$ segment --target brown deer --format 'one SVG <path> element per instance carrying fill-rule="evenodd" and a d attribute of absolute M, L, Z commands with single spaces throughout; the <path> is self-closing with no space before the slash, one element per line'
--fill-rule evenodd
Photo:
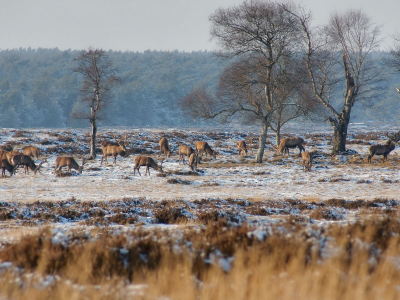
<path fill-rule="evenodd" d="M 184 165 L 185 163 L 184 157 L 187 156 L 188 156 L 188 159 L 192 153 L 196 153 L 195 152 L 192 147 L 185 145 L 181 144 L 178 149 L 179 161 L 179 165 L 181 160 Z"/>
<path fill-rule="evenodd" d="M 388 140 L 385 145 L 374 145 L 369 148 L 369 152 L 370 154 L 368 157 L 368 163 L 371 163 L 372 157 L 375 155 L 383 155 L 383 164 L 387 158 L 387 157 L 389 153 L 395 149 L 395 145 L 393 141 L 392 140 Z"/>
<path fill-rule="evenodd" d="M 313 152 L 305 151 L 301 154 L 302 158 L 303 170 L 308 172 L 311 171 L 312 163 L 313 158 L 315 153 Z"/>
<path fill-rule="evenodd" d="M 191 153 L 188 160 L 189 162 L 188 166 L 190 167 L 192 171 L 197 171 L 197 166 L 199 158 L 198 159 L 198 154 L 196 153 Z"/>
<path fill-rule="evenodd" d="M 114 143 L 105 141 L 101 143 L 102 150 L 103 154 L 101 161 L 101 166 L 104 158 L 106 162 L 107 163 L 108 163 L 107 158 L 107 156 L 111 156 L 114 157 L 114 164 L 116 164 L 116 159 L 117 155 L 119 155 L 123 157 L 125 156 L 127 152 L 126 143 L 126 134 L 125 137 L 125 141 L 123 142 L 118 142 L 118 146 Z M 115 140 L 115 135 L 114 138 Z"/>
<path fill-rule="evenodd" d="M 2 177 L 5 177 L 5 171 L 7 170 L 10 174 L 10 176 L 12 176 L 16 167 L 16 166 L 11 165 L 7 160 L 8 159 L 1 159 L 0 162 L 0 167 L 2 170 Z"/>
<path fill-rule="evenodd" d="M 9 151 L 4 153 L 3 154 L 3 159 L 5 155 L 5 157 L 8 161 L 10 164 L 14 165 L 11 160 L 13 156 L 18 155 L 23 155 L 23 153 L 16 151 Z"/>
<path fill-rule="evenodd" d="M 239 151 L 239 155 L 241 155 L 243 152 L 245 156 L 246 154 L 247 156 L 247 147 L 245 142 L 244 140 L 242 141 L 238 141 L 237 143 L 237 147 Z"/>
<path fill-rule="evenodd" d="M 283 138 L 280 143 L 278 148 L 278 152 L 279 154 L 283 154 L 286 150 L 288 156 L 289 154 L 289 148 L 294 148 L 298 147 L 300 151 L 299 153 L 299 157 L 302 151 L 304 152 L 305 150 L 303 146 L 304 142 L 305 141 L 301 138 L 297 137 L 293 137 L 289 138 Z"/>
<path fill-rule="evenodd" d="M 39 148 L 34 146 L 23 147 L 22 152 L 23 154 L 31 157 L 35 157 L 36 161 L 39 158 L 40 152 Z"/>
<path fill-rule="evenodd" d="M 166 157 L 170 157 L 172 153 L 172 152 L 169 147 L 168 140 L 164 137 L 160 139 L 159 143 L 160 149 L 160 153 L 162 154 L 163 152 Z"/>
<path fill-rule="evenodd" d="M 150 167 L 158 171 L 163 172 L 162 165 L 163 161 L 162 160 L 159 166 L 151 157 L 145 156 L 139 156 L 135 158 L 134 173 L 135 176 L 136 169 L 141 177 L 140 171 L 139 170 L 141 166 L 146 166 L 146 170 L 145 174 L 146 176 L 147 172 L 150 177 Z"/>
<path fill-rule="evenodd" d="M 218 152 L 211 149 L 207 142 L 206 142 L 199 141 L 195 142 L 195 148 L 199 155 L 202 156 L 203 151 L 206 155 L 206 157 L 208 153 L 209 154 L 215 159 Z"/>
<path fill-rule="evenodd" d="M 71 172 L 71 169 L 73 169 L 77 170 L 80 174 L 82 173 L 85 162 L 84 158 L 83 160 L 82 158 L 82 164 L 80 167 L 74 158 L 69 156 L 67 157 L 63 156 L 59 156 L 60 157 L 57 157 L 55 163 L 56 161 L 55 172 L 56 172 L 58 167 L 58 169 L 60 172 L 63 167 L 67 167 L 67 172 Z"/>
<path fill-rule="evenodd" d="M 39 170 L 40 173 L 40 168 L 43 163 L 47 161 L 46 159 L 41 161 L 39 165 L 37 166 L 29 156 L 21 154 L 19 154 L 11 157 L 11 161 L 10 164 L 16 167 L 16 166 L 20 165 L 24 166 L 25 174 L 29 173 L 29 169 L 34 172 L 35 175 Z"/>

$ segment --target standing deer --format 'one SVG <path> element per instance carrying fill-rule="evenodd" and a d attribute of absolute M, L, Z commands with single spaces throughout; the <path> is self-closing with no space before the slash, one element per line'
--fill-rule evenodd
<path fill-rule="evenodd" d="M 163 152 L 166 157 L 170 157 L 171 153 L 172 153 L 169 147 L 168 140 L 164 137 L 160 139 L 159 143 L 160 149 L 160 153 L 162 154 Z"/>
<path fill-rule="evenodd" d="M 244 140 L 242 141 L 238 141 L 237 143 L 237 147 L 239 151 L 239 155 L 241 155 L 244 151 L 244 155 L 247 155 L 247 147 L 245 142 Z"/>
<path fill-rule="evenodd" d="M 118 142 L 118 146 L 114 143 L 104 141 L 101 144 L 103 155 L 101 161 L 101 166 L 104 158 L 106 162 L 107 163 L 108 163 L 107 156 L 111 156 L 114 157 L 114 164 L 116 164 L 116 159 L 117 155 L 119 155 L 123 157 L 125 156 L 127 151 L 126 146 L 126 134 L 125 137 L 125 141 L 123 142 Z"/>
<path fill-rule="evenodd" d="M 314 152 L 305 151 L 301 154 L 302 158 L 303 170 L 308 172 L 311 171 L 313 156 L 314 158 Z"/>
<path fill-rule="evenodd" d="M 38 147 L 33 146 L 23 147 L 22 152 L 23 154 L 31 157 L 35 157 L 36 161 L 37 160 L 40 154 L 40 151 Z"/>
<path fill-rule="evenodd" d="M 139 170 L 141 166 L 146 166 L 146 170 L 145 174 L 146 176 L 147 172 L 150 177 L 150 167 L 158 171 L 163 172 L 162 165 L 163 161 L 162 160 L 159 166 L 151 157 L 145 156 L 139 156 L 135 158 L 134 173 L 135 176 L 136 169 L 141 177 L 140 171 Z"/>
<path fill-rule="evenodd" d="M 0 162 L 0 167 L 2 170 L 2 177 L 5 177 L 5 171 L 7 170 L 10 174 L 10 176 L 12 176 L 16 167 L 16 166 L 11 165 L 7 160 L 8 159 L 1 159 Z"/>
<path fill-rule="evenodd" d="M 197 171 L 197 166 L 199 158 L 197 153 L 191 153 L 188 160 L 189 162 L 189 164 L 188 164 L 192 171 Z"/>
<path fill-rule="evenodd" d="M 13 156 L 18 155 L 24 155 L 20 152 L 16 151 L 9 151 L 4 153 L 3 154 L 3 159 L 5 155 L 5 157 L 11 165 L 12 164 L 13 164 L 11 159 L 12 159 Z"/>
<path fill-rule="evenodd" d="M 188 156 L 188 159 L 192 153 L 196 153 L 195 152 L 192 147 L 185 145 L 181 144 L 178 149 L 179 161 L 179 165 L 182 158 L 182 163 L 185 164 L 184 156 Z"/>
<path fill-rule="evenodd" d="M 206 155 L 206 157 L 208 153 L 209 154 L 215 159 L 218 152 L 211 149 L 207 142 L 206 142 L 199 141 L 195 142 L 195 148 L 199 155 L 202 156 L 203 151 Z"/>
<path fill-rule="evenodd" d="M 389 153 L 395 149 L 395 145 L 393 141 L 392 140 L 388 140 L 385 145 L 374 145 L 369 148 L 370 155 L 368 157 L 368 163 L 371 163 L 372 157 L 375 155 L 383 155 L 383 164 L 387 158 L 387 157 Z"/>
<path fill-rule="evenodd" d="M 81 174 L 83 170 L 83 167 L 85 163 L 85 161 L 86 160 L 82 159 L 82 164 L 80 167 L 74 158 L 69 156 L 68 157 L 60 156 L 58 157 L 57 157 L 55 163 L 56 161 L 55 171 L 56 173 L 57 167 L 60 172 L 62 168 L 63 167 L 67 167 L 67 172 L 71 172 L 71 168 L 76 170 Z"/>
<path fill-rule="evenodd" d="M 39 165 L 37 166 L 29 156 L 21 154 L 19 154 L 11 157 L 11 161 L 10 164 L 14 166 L 22 165 L 24 166 L 25 174 L 29 173 L 29 169 L 34 172 L 35 175 L 39 170 L 40 173 L 40 168 L 43 163 L 47 161 L 46 159 L 41 161 Z"/>
<path fill-rule="evenodd" d="M 281 154 L 285 152 L 286 150 L 288 156 L 289 154 L 289 148 L 294 148 L 298 147 L 300 151 L 299 153 L 299 157 L 302 151 L 304 152 L 305 150 L 303 146 L 304 142 L 305 141 L 301 138 L 297 137 L 293 137 L 289 138 L 283 138 L 280 143 L 278 149 L 278 153 Z"/>

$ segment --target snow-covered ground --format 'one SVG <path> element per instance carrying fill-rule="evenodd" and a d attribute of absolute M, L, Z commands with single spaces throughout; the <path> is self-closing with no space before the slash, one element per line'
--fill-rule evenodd
<path fill-rule="evenodd" d="M 355 138 L 350 135 L 348 148 L 357 151 L 357 155 L 346 155 L 330 156 L 329 133 L 312 133 L 301 136 L 307 141 L 306 150 L 317 150 L 318 154 L 311 172 L 303 172 L 300 159 L 297 155 L 298 149 L 291 151 L 290 157 L 277 155 L 274 145 L 274 136 L 270 136 L 262 165 L 253 163 L 257 148 L 258 132 L 202 132 L 171 130 L 162 131 L 150 130 L 130 130 L 100 131 L 98 140 L 113 140 L 111 135 L 116 134 L 121 141 L 127 133 L 130 151 L 148 153 L 158 161 L 162 159 L 158 154 L 158 140 L 164 136 L 168 138 L 172 149 L 176 149 L 178 141 L 192 146 L 196 140 L 205 140 L 221 154 L 215 159 L 205 158 L 203 163 L 199 165 L 198 175 L 179 175 L 189 173 L 189 167 L 178 163 L 178 154 L 164 160 L 163 165 L 166 176 L 161 178 L 157 172 L 151 169 L 151 176 L 145 176 L 145 167 L 140 168 L 142 176 L 134 175 L 134 159 L 138 154 L 133 153 L 126 157 L 117 157 L 116 166 L 110 157 L 107 164 L 100 165 L 101 153 L 96 159 L 86 163 L 82 175 L 73 171 L 72 176 L 58 178 L 54 172 L 55 158 L 60 154 L 73 155 L 80 164 L 82 156 L 87 155 L 89 138 L 87 133 L 77 130 L 13 130 L 3 130 L 0 136 L 1 144 L 13 143 L 17 150 L 27 145 L 39 146 L 47 160 L 41 167 L 41 173 L 27 175 L 20 169 L 15 176 L 0 179 L 1 201 L 31 202 L 36 201 L 58 201 L 73 198 L 83 201 L 94 201 L 116 200 L 128 197 L 138 197 L 150 200 L 188 200 L 238 198 L 253 201 L 294 199 L 312 201 L 320 201 L 336 198 L 348 200 L 371 200 L 378 198 L 399 199 L 400 191 L 399 150 L 395 149 L 389 156 L 389 161 L 384 164 L 376 160 L 370 165 L 365 163 L 370 144 L 385 143 L 385 136 L 379 133 L 372 133 L 378 138 L 351 143 Z M 245 157 L 238 157 L 235 142 L 245 139 L 251 152 Z M 171 179 L 177 179 L 175 184 L 171 183 Z M 368 131 L 362 134 L 368 136 Z"/>

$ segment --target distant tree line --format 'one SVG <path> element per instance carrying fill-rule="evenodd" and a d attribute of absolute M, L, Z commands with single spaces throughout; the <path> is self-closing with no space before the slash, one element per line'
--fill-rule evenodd
<path fill-rule="evenodd" d="M 99 121 L 100 126 L 177 126 L 190 123 L 192 120 L 183 114 L 178 100 L 185 95 L 199 82 L 203 81 L 212 87 L 224 62 L 212 53 L 203 51 L 188 53 L 176 51 L 169 52 L 159 51 L 131 52 L 107 51 L 107 55 L 117 70 L 117 74 L 122 83 L 115 88 Z M 0 50 L 0 127 L 26 128 L 31 127 L 64 127 L 69 126 L 86 127 L 87 123 L 82 120 L 71 118 L 76 112 L 81 111 L 79 97 L 82 82 L 81 75 L 75 72 L 76 63 L 74 59 L 79 56 L 80 52 L 76 50 L 42 49 L 29 49 Z"/>
<path fill-rule="evenodd" d="M 103 117 L 99 122 L 99 126 L 132 126 L 136 127 L 177 126 L 193 124 L 192 117 L 183 112 L 179 100 L 185 96 L 197 85 L 202 84 L 212 91 L 216 90 L 221 73 L 227 65 L 227 61 L 211 52 L 202 51 L 189 53 L 176 51 L 169 52 L 161 51 L 129 52 L 107 51 L 107 55 L 117 70 L 122 83 L 114 89 Z M 26 128 L 31 127 L 87 127 L 87 122 L 70 118 L 74 113 L 80 110 L 79 92 L 81 88 L 82 80 L 79 73 L 74 72 L 74 60 L 79 54 L 78 50 L 41 49 L 29 49 L 0 50 L 0 127 Z M 398 102 L 398 94 L 394 88 L 400 85 L 400 74 L 388 74 L 387 78 L 377 86 L 382 92 L 367 105 L 360 103 L 359 107 L 352 116 L 352 121 L 385 121 L 398 120 L 400 109 Z M 380 60 L 389 54 L 385 52 L 373 52 L 372 62 L 386 68 Z M 239 117 L 238 121 L 247 124 L 249 119 Z M 332 98 L 332 103 L 340 105 L 340 96 L 336 101 Z"/>

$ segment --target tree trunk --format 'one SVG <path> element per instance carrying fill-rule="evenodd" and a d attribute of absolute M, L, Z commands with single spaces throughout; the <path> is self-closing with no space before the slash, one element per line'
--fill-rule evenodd
<path fill-rule="evenodd" d="M 262 120 L 262 128 L 261 133 L 259 139 L 259 147 L 256 158 L 256 162 L 258 163 L 262 163 L 262 162 L 264 151 L 266 140 L 268 128 L 268 123 L 266 119 L 264 117 Z"/>
<path fill-rule="evenodd" d="M 280 142 L 281 138 L 280 131 L 281 127 L 279 123 L 277 124 L 276 133 L 275 131 L 276 135 L 276 146 L 279 147 Z"/>
<path fill-rule="evenodd" d="M 335 154 L 346 151 L 346 144 L 348 125 L 350 120 L 349 116 L 348 118 L 340 119 L 339 122 L 335 119 L 329 118 L 329 120 L 334 130 L 333 143 L 332 154 Z"/>
<path fill-rule="evenodd" d="M 95 148 L 96 142 L 96 138 L 97 130 L 96 119 L 94 110 L 93 105 L 91 109 L 91 114 L 90 121 L 92 129 L 91 135 L 90 154 L 90 159 L 95 159 L 96 157 L 96 146 Z"/>

